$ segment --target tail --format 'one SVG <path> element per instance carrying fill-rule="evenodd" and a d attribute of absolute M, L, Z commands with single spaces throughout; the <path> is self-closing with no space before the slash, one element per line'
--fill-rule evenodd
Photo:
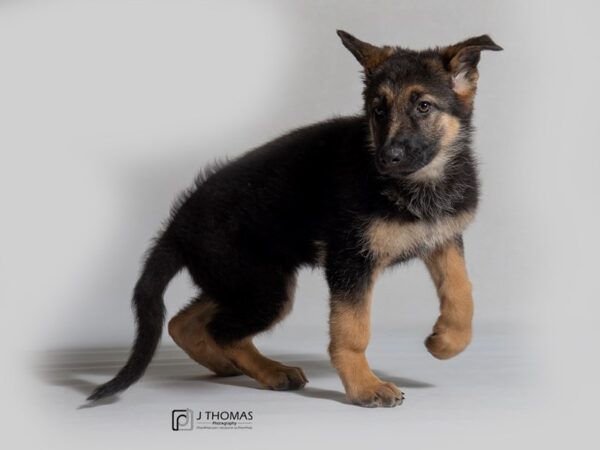
<path fill-rule="evenodd" d="M 132 351 L 126 364 L 113 379 L 97 387 L 88 398 L 89 401 L 96 401 L 124 390 L 141 378 L 153 357 L 162 333 L 165 311 L 163 297 L 164 292 L 170 281 L 184 265 L 167 228 L 152 248 L 147 258 L 141 275 L 135 287 L 132 302 L 136 318 L 136 335 Z"/>

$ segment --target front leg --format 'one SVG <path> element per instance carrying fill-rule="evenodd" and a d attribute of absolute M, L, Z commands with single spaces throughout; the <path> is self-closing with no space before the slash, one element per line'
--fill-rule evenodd
<path fill-rule="evenodd" d="M 433 328 L 433 332 L 427 339 L 425 343 L 427 348 L 432 355 L 439 359 L 448 359 L 463 351 L 471 341 L 472 331 L 473 304 L 471 284 L 467 275 L 461 239 L 459 238 L 436 250 L 425 258 L 425 263 L 436 286 L 440 303 L 440 314 Z"/>
<path fill-rule="evenodd" d="M 344 385 L 347 397 L 352 403 L 368 407 L 384 406 L 389 407 L 402 404 L 403 394 L 394 384 L 380 380 L 370 369 L 365 353 L 370 337 L 370 312 L 375 272 L 367 260 L 361 262 L 354 258 L 346 264 L 342 261 L 337 265 L 330 264 L 326 270 L 331 292 L 330 333 L 329 354 L 333 365 L 337 371 Z"/>

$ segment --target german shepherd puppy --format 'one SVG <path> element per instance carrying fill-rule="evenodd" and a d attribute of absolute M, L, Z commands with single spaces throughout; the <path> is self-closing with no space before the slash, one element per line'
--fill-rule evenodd
<path fill-rule="evenodd" d="M 470 343 L 473 302 L 463 254 L 461 233 L 473 219 L 478 201 L 478 177 L 470 145 L 472 111 L 478 78 L 477 67 L 482 50 L 502 50 L 488 35 L 471 38 L 455 45 L 420 51 L 388 46 L 378 47 L 361 41 L 342 30 L 337 34 L 364 69 L 364 111 L 357 116 L 337 118 L 293 131 L 222 166 L 210 168 L 174 206 L 170 220 L 150 251 L 132 296 L 138 329 L 130 358 L 114 379 L 98 387 L 88 399 L 94 401 L 124 390 L 140 378 L 151 361 L 161 335 L 164 319 L 163 293 L 172 278 L 185 266 L 202 293 L 170 321 L 168 331 L 176 343 L 193 359 L 220 376 L 246 374 L 272 390 L 300 389 L 308 382 L 302 370 L 264 357 L 253 344 L 252 338 L 282 320 L 291 308 L 298 269 L 307 265 L 324 267 L 330 291 L 330 358 L 343 383 L 349 402 L 364 406 L 394 406 L 402 403 L 403 393 L 393 384 L 381 380 L 372 373 L 365 356 L 370 334 L 370 310 L 374 281 L 385 268 L 416 257 L 424 260 L 439 294 L 441 312 L 425 345 L 434 358 L 447 359 L 461 352 Z"/>

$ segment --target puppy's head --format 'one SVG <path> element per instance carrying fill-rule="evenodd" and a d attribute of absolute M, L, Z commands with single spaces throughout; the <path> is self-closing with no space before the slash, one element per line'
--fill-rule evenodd
<path fill-rule="evenodd" d="M 397 47 L 377 47 L 362 41 L 343 31 L 337 31 L 343 43 L 362 65 L 365 73 L 364 106 L 369 125 L 375 166 L 381 175 L 395 178 L 406 177 L 417 179 L 437 178 L 441 175 L 446 164 L 451 158 L 463 131 L 468 130 L 478 78 L 477 66 L 482 50 L 503 50 L 486 35 L 469 39 L 451 46 L 422 51 L 414 51 Z"/>

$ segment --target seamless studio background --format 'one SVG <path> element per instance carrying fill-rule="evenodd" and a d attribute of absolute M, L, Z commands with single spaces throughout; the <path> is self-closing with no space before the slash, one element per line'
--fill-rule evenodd
<path fill-rule="evenodd" d="M 3 209 L 0 262 L 2 304 L 5 311 L 1 339 L 7 370 L 3 371 L 4 424 L 15 446 L 45 443 L 53 448 L 104 447 L 117 440 L 149 448 L 204 443 L 303 446 L 310 440 L 360 446 L 362 442 L 403 442 L 426 446 L 443 441 L 450 448 L 550 442 L 592 447 L 589 407 L 597 398 L 597 282 L 599 157 L 595 106 L 598 98 L 597 5 L 592 2 L 444 1 L 147 1 L 76 1 L 0 0 L 0 195 Z M 217 384 L 176 350 L 167 334 L 147 380 L 124 394 L 119 401 L 95 408 L 76 409 L 94 384 L 108 379 L 126 357 L 134 330 L 129 301 L 143 255 L 179 192 L 187 188 L 204 165 L 245 152 L 293 128 L 335 116 L 356 113 L 362 108 L 360 67 L 334 33 L 339 27 L 370 43 L 422 48 L 447 44 L 488 32 L 506 51 L 482 54 L 475 118 L 475 149 L 481 164 L 482 200 L 477 219 L 465 235 L 466 255 L 477 301 L 473 347 L 452 362 L 433 362 L 422 344 L 437 316 L 438 303 L 429 277 L 419 261 L 388 271 L 376 286 L 370 354 L 378 367 L 406 388 L 407 403 L 391 411 L 363 411 L 343 403 L 342 386 L 327 365 L 327 288 L 319 270 L 301 272 L 293 314 L 257 342 L 266 352 L 306 366 L 313 387 L 304 396 L 266 392 L 245 381 Z M 206 406 L 257 410 L 256 428 L 244 436 L 235 433 L 178 435 L 170 432 L 170 409 Z M 169 318 L 195 293 L 185 273 L 173 281 L 165 298 Z"/>

